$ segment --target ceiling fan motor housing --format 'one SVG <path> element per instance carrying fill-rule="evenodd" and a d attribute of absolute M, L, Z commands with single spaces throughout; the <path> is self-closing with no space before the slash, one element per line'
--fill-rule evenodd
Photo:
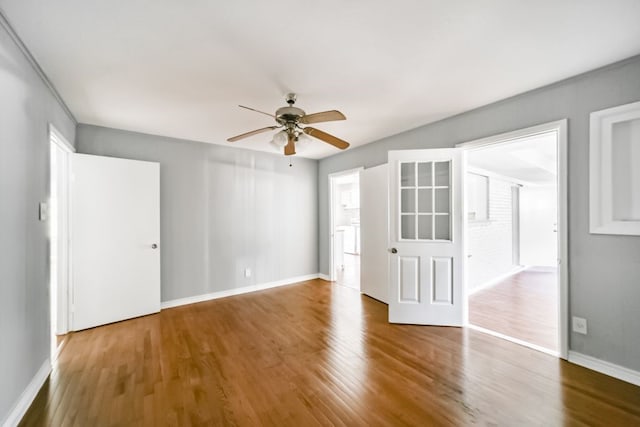
<path fill-rule="evenodd" d="M 295 107 L 289 106 L 280 108 L 276 112 L 276 120 L 279 124 L 283 125 L 287 125 L 287 123 L 295 124 L 306 114 L 302 109 Z"/>

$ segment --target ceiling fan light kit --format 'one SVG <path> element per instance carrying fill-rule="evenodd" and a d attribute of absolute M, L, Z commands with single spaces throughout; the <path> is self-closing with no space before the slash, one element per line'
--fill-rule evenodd
<path fill-rule="evenodd" d="M 288 143 L 288 139 L 287 132 L 283 130 L 274 134 L 272 141 L 271 139 L 271 144 L 275 146 L 278 150 L 279 151 Z"/>
<path fill-rule="evenodd" d="M 331 121 L 345 120 L 346 118 L 342 113 L 336 110 L 331 110 L 307 115 L 304 110 L 294 106 L 297 96 L 293 93 L 288 93 L 285 98 L 288 106 L 279 108 L 274 115 L 248 107 L 240 105 L 240 107 L 246 109 L 273 117 L 278 124 L 277 126 L 271 126 L 251 131 L 230 138 L 226 141 L 233 142 L 261 133 L 277 129 L 282 129 L 274 135 L 270 142 L 278 151 L 283 150 L 285 155 L 287 156 L 296 154 L 296 146 L 301 149 L 309 140 L 308 135 L 343 150 L 349 147 L 349 143 L 341 139 L 315 128 L 309 126 L 305 127 L 299 126 L 302 124 L 308 124 Z"/>

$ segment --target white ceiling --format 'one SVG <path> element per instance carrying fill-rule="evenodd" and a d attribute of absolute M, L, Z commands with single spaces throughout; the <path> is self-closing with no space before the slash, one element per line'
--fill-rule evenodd
<path fill-rule="evenodd" d="M 1 9 L 60 93 L 79 122 L 221 144 L 230 136 L 273 124 L 269 117 L 237 108 L 238 103 L 269 112 L 283 105 L 285 92 L 298 92 L 298 106 L 309 113 L 336 108 L 342 111 L 349 120 L 316 125 L 357 146 L 587 71 L 640 53 L 640 0 L 441 1 L 429 0 L 329 0 L 316 2 L 295 0 L 250 1 L 172 0 L 89 1 L 0 0 Z M 303 155 L 314 159 L 336 154 L 337 149 L 315 140 Z M 272 151 L 267 133 L 234 144 L 240 147 Z"/>
<path fill-rule="evenodd" d="M 468 152 L 467 160 L 469 167 L 491 172 L 495 174 L 514 179 L 518 182 L 525 184 L 542 185 L 556 184 L 557 168 L 557 137 L 555 132 L 550 132 L 529 137 L 518 139 L 506 144 L 499 144 Z"/>

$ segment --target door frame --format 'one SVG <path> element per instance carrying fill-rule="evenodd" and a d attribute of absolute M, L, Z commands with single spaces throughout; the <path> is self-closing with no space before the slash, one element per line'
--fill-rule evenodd
<path fill-rule="evenodd" d="M 334 202 L 335 188 L 335 179 L 347 175 L 359 174 L 365 168 L 361 166 L 361 167 L 354 168 L 329 174 L 328 177 L 329 215 L 329 265 L 330 269 L 328 277 L 329 277 L 329 281 L 336 281 L 336 275 L 334 261 L 334 247 L 335 243 L 334 228 L 334 221 L 335 207 Z"/>
<path fill-rule="evenodd" d="M 55 308 L 52 300 L 54 296 L 50 291 L 50 308 L 56 310 L 56 325 L 51 324 L 52 340 L 52 360 L 54 359 L 58 348 L 55 335 L 60 334 L 65 334 L 69 332 L 70 310 L 71 272 L 72 253 L 71 248 L 71 196 L 70 187 L 71 179 L 69 166 L 71 154 L 76 151 L 73 146 L 59 130 L 51 123 L 49 125 L 49 145 L 50 149 L 49 154 L 51 157 L 53 145 L 62 152 L 66 158 L 66 167 L 61 169 L 66 176 L 65 180 L 64 189 L 65 194 L 62 204 L 58 204 L 58 209 L 66 211 L 66 218 L 65 222 L 66 228 L 62 233 L 58 230 L 57 239 L 55 243 L 61 242 L 61 255 L 57 259 L 57 272 L 61 269 L 66 270 L 66 281 L 60 282 L 56 277 L 56 301 Z M 50 184 L 53 172 L 50 167 L 49 175 Z M 50 239 L 49 243 L 50 247 L 50 254 L 54 242 Z M 51 198 L 48 204 L 51 207 Z M 51 267 L 48 274 L 51 276 Z M 52 316 L 50 312 L 50 321 Z"/>
<path fill-rule="evenodd" d="M 467 150 L 473 150 L 485 147 L 508 143 L 522 138 L 555 131 L 557 135 L 557 182 L 558 198 L 557 202 L 558 212 L 558 277 L 559 281 L 558 292 L 558 357 L 567 360 L 568 356 L 568 338 L 569 334 L 568 309 L 568 288 L 569 284 L 568 255 L 568 169 L 567 142 L 567 119 L 562 119 L 492 136 L 458 144 L 455 146 Z M 464 222 L 465 234 L 467 233 L 467 221 Z M 468 310 L 468 304 L 465 304 L 465 310 Z M 530 346 L 539 349 L 535 344 Z"/>

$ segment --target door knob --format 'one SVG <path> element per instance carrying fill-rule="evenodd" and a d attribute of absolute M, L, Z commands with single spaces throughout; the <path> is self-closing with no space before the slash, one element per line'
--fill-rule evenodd
<path fill-rule="evenodd" d="M 388 250 L 393 254 L 396 254 L 397 253 L 397 249 L 396 248 L 392 248 Z"/>
<path fill-rule="evenodd" d="M 157 249 L 158 247 L 158 245 L 154 243 L 154 244 L 151 245 L 152 250 L 153 249 Z"/>

